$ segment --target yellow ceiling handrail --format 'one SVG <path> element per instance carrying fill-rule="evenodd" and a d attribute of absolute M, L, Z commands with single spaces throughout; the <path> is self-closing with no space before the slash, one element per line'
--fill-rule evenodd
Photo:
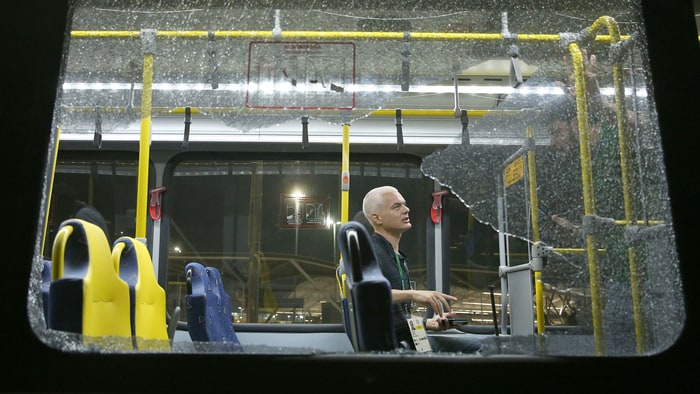
<path fill-rule="evenodd" d="M 262 39 L 306 39 L 311 40 L 368 39 L 402 40 L 406 39 L 423 40 L 453 40 L 500 41 L 506 39 L 523 42 L 536 41 L 556 42 L 562 39 L 561 34 L 513 34 L 506 36 L 500 33 L 465 33 L 443 32 L 372 32 L 350 31 L 285 31 L 278 33 L 271 31 L 238 30 L 228 31 L 223 30 L 215 31 L 182 31 L 158 30 L 155 36 L 159 38 L 191 38 L 200 39 L 223 38 Z M 71 32 L 71 38 L 140 38 L 141 31 L 104 31 L 76 30 Z M 609 35 L 599 35 L 595 37 L 595 42 L 608 43 L 614 38 Z M 623 40 L 628 39 L 630 36 L 618 36 Z"/>

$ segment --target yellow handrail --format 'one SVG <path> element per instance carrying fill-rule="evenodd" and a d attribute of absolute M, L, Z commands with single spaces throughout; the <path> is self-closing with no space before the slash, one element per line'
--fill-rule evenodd
<path fill-rule="evenodd" d="M 574 72 L 579 140 L 584 209 L 584 215 L 592 217 L 595 213 L 595 208 L 593 191 L 588 116 L 582 54 L 578 44 L 574 42 L 569 44 Z M 590 233 L 585 236 L 588 262 L 590 290 L 591 294 L 591 306 L 595 351 L 596 355 L 605 355 L 605 350 L 601 291 L 599 287 L 600 283 L 598 261 L 595 244 L 595 237 Z"/>
<path fill-rule="evenodd" d="M 138 180 L 136 202 L 136 217 L 135 238 L 146 238 L 146 214 L 148 211 L 148 183 L 151 134 L 151 120 L 152 88 L 154 64 L 154 43 L 145 42 L 144 49 L 143 86 L 141 109 L 141 120 L 138 169 Z M 146 41 L 152 39 L 146 31 L 143 40 Z"/>
<path fill-rule="evenodd" d="M 174 31 L 158 30 L 155 36 L 159 38 L 179 38 L 202 39 L 220 38 L 251 39 L 296 39 L 317 40 L 366 39 L 403 40 L 407 39 L 420 40 L 437 40 L 448 41 L 452 40 L 463 41 L 467 40 L 482 41 L 501 41 L 507 38 L 517 42 L 561 42 L 561 34 L 521 34 L 505 36 L 500 33 L 470 33 L 438 32 L 372 32 L 350 31 L 284 31 L 278 34 L 271 31 L 235 30 L 228 31 L 224 30 L 214 31 Z M 70 38 L 119 38 L 140 38 L 140 31 L 129 31 L 73 30 Z M 601 43 L 608 43 L 612 41 L 613 37 L 605 35 L 595 36 L 595 41 Z M 630 36 L 620 36 L 619 39 L 626 39 Z"/>
<path fill-rule="evenodd" d="M 349 166 L 349 133 L 350 125 L 346 122 L 342 127 L 343 133 L 341 167 L 341 177 L 348 179 L 341 179 L 341 185 L 346 185 L 346 187 L 341 187 L 341 223 L 346 223 L 349 219 L 349 183 L 350 179 Z"/>
<path fill-rule="evenodd" d="M 56 132 L 56 147 L 53 151 L 51 160 L 52 170 L 49 175 L 49 184 L 50 186 L 48 200 L 49 202 L 47 208 L 46 214 L 44 220 L 44 224 L 41 248 L 41 252 L 45 255 L 51 255 L 50 251 L 45 251 L 46 237 L 49 224 L 50 214 L 53 207 L 53 188 L 56 170 L 57 161 L 58 157 L 58 152 L 60 141 L 61 129 L 59 125 Z"/>
<path fill-rule="evenodd" d="M 530 218 L 533 234 L 533 242 L 536 244 L 540 242 L 539 221 L 539 214 L 537 192 L 536 163 L 534 135 L 533 127 L 529 126 L 526 129 L 526 137 L 528 142 L 527 159 L 527 174 L 531 207 Z M 540 336 L 545 334 L 544 303 L 542 280 L 541 277 L 542 273 L 542 269 L 534 269 L 535 296 L 535 301 L 537 328 L 537 332 Z"/>

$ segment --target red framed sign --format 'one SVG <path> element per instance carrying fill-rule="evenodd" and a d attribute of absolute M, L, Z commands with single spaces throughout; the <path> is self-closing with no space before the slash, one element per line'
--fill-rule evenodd
<path fill-rule="evenodd" d="M 353 109 L 355 105 L 354 85 L 355 81 L 355 44 L 348 42 L 253 42 L 249 43 L 248 76 L 246 94 L 246 108 L 321 109 Z"/>

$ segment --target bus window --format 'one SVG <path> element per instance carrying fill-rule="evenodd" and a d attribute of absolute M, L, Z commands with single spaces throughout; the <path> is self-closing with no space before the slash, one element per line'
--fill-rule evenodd
<path fill-rule="evenodd" d="M 171 310 L 177 305 L 185 309 L 184 265 L 192 261 L 219 268 L 225 287 L 232 296 L 233 320 L 238 323 L 340 323 L 340 310 L 335 271 L 340 257 L 335 242 L 336 231 L 340 225 L 340 198 L 338 184 L 341 169 L 339 161 L 315 160 L 281 160 L 274 156 L 245 161 L 235 157 L 222 157 L 214 161 L 206 159 L 184 159 L 172 167 L 172 179 L 168 182 L 167 221 L 170 233 L 167 250 L 168 282 L 167 287 L 168 301 Z M 419 206 L 429 194 L 433 184 L 421 174 L 415 159 L 405 162 L 390 162 L 387 156 L 383 162 L 352 162 L 350 169 L 353 184 L 349 207 L 352 213 L 360 211 L 364 192 L 377 185 L 391 184 L 404 189 L 409 203 Z M 406 235 L 405 245 L 417 279 L 424 278 L 426 249 L 422 247 L 425 231 L 417 227 Z M 417 208 L 412 214 L 413 220 L 422 224 L 426 214 Z"/>
<path fill-rule="evenodd" d="M 396 186 L 408 201 L 414 226 L 401 242 L 417 287 L 454 293 L 462 301 L 454 306 L 485 338 L 485 354 L 543 354 L 559 356 L 628 356 L 664 352 L 682 332 L 686 316 L 668 191 L 641 3 L 630 0 L 573 2 L 510 1 L 474 5 L 455 0 L 420 2 L 413 8 L 392 1 L 358 5 L 353 2 L 300 1 L 275 3 L 190 1 L 155 5 L 79 0 L 72 6 L 58 91 L 45 190 L 60 182 L 72 183 L 84 199 L 104 213 L 112 237 L 127 235 L 146 240 L 158 280 L 166 295 L 168 318 L 187 308 L 185 266 L 192 260 L 219 269 L 232 302 L 231 322 L 245 331 L 240 340 L 280 341 L 285 349 L 296 345 L 278 331 L 312 329 L 333 337 L 321 351 L 337 352 L 336 343 L 345 341 L 335 271 L 339 259 L 335 236 L 339 224 L 359 211 L 365 192 L 384 183 Z M 30 301 L 39 306 L 39 264 L 48 257 L 57 224 L 45 206 L 45 237 L 38 241 Z M 41 308 L 31 308 L 33 328 L 42 339 L 63 349 L 74 349 L 42 324 Z M 187 315 L 181 312 L 172 345 L 174 351 L 195 351 L 187 335 Z M 147 216 L 150 189 L 161 188 L 162 217 Z M 446 191 L 441 224 L 430 215 L 436 191 Z M 546 338 L 545 349 L 531 338 Z"/>

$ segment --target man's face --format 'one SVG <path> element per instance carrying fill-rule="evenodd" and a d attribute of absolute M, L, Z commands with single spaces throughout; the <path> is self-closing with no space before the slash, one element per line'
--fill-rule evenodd
<path fill-rule="evenodd" d="M 383 227 L 386 231 L 402 233 L 410 229 L 411 225 L 409 214 L 410 209 L 407 207 L 406 202 L 402 195 L 398 192 L 386 192 L 382 197 L 384 202 L 383 208 L 379 215 L 379 218 Z"/>
<path fill-rule="evenodd" d="M 577 131 L 575 123 L 573 121 L 569 121 L 562 119 L 557 119 L 551 125 L 551 146 L 559 151 L 570 151 L 578 148 L 578 144 L 576 136 Z"/>

